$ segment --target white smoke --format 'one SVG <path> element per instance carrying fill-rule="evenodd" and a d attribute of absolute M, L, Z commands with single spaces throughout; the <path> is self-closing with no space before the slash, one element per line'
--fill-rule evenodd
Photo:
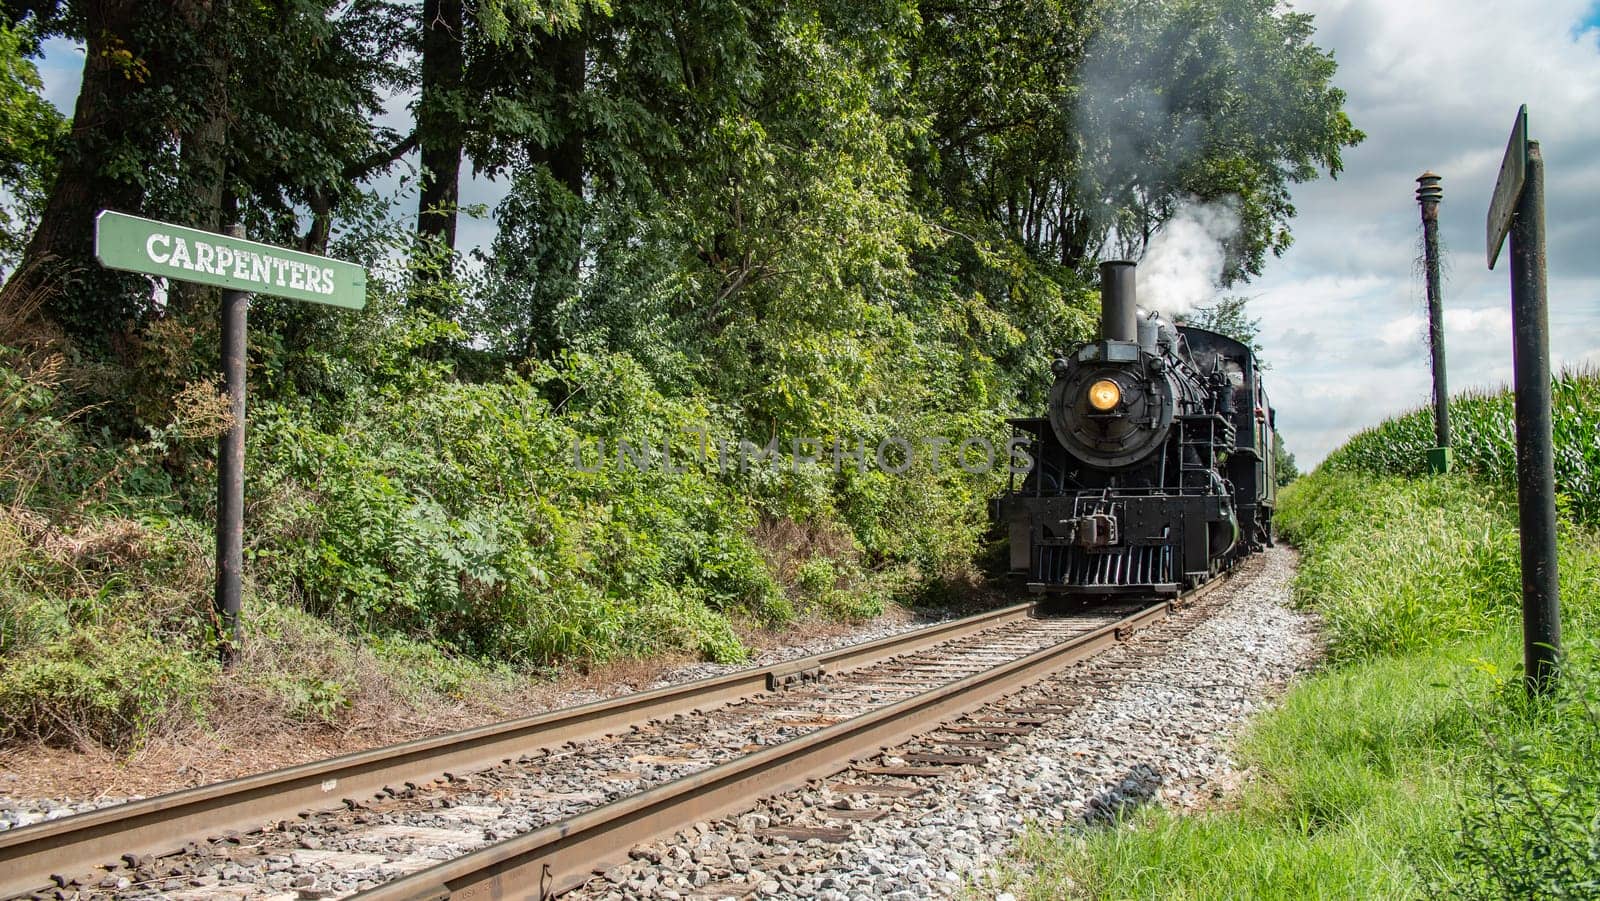
<path fill-rule="evenodd" d="M 1179 316 L 1214 300 L 1221 288 L 1221 277 L 1227 260 L 1225 244 L 1237 235 L 1240 225 L 1237 200 L 1229 198 L 1210 202 L 1192 201 L 1181 206 L 1150 240 L 1136 270 L 1136 292 L 1141 308 L 1160 311 L 1167 318 Z"/>

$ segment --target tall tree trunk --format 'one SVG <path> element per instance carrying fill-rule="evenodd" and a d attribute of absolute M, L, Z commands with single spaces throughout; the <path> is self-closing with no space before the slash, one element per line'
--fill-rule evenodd
<path fill-rule="evenodd" d="M 138 212 L 144 190 L 135 179 L 107 172 L 107 163 L 114 154 L 125 153 L 130 143 L 144 148 L 152 142 L 151 124 L 126 114 L 129 100 L 145 87 L 144 56 L 132 35 L 142 13 L 140 0 L 101 0 L 83 4 L 84 27 L 87 35 L 85 63 L 68 144 L 37 227 L 28 244 L 21 263 L 0 292 L 0 310 L 17 310 L 46 293 L 41 311 L 69 334 L 98 343 L 126 328 L 131 313 L 125 296 L 114 290 L 100 292 L 87 285 L 71 292 L 64 289 L 65 280 L 85 278 L 98 283 L 101 271 L 92 259 L 94 219 L 102 208 Z"/>
<path fill-rule="evenodd" d="M 582 108 L 586 77 L 587 38 L 581 28 L 571 28 L 559 34 L 546 35 L 537 42 L 537 61 L 549 72 L 554 89 L 553 107 L 558 130 L 554 143 L 529 146 L 526 152 L 531 163 L 546 165 L 553 179 L 571 196 L 567 198 L 552 197 L 548 206 L 549 220 L 540 225 L 541 243 L 536 259 L 536 285 L 529 320 L 532 324 L 523 342 L 522 357 L 529 358 L 554 351 L 564 339 L 560 311 L 579 295 L 583 244 L 583 200 L 586 174 L 584 162 L 586 120 Z"/>
<path fill-rule="evenodd" d="M 464 135 L 458 109 L 461 102 L 465 68 L 463 0 L 424 0 L 420 96 L 417 117 L 417 134 L 421 149 L 422 181 L 417 229 L 420 238 L 438 240 L 451 249 L 455 246 L 460 166 L 463 154 Z"/>
<path fill-rule="evenodd" d="M 301 249 L 306 252 L 321 255 L 326 254 L 331 232 L 332 201 L 325 191 L 317 191 L 310 196 L 312 219 L 307 232 L 301 241 Z"/>
<path fill-rule="evenodd" d="M 558 106 L 564 126 L 562 137 L 552 151 L 550 162 L 551 174 L 576 197 L 583 198 L 585 177 L 584 160 L 585 124 L 581 109 L 586 77 L 586 37 L 581 29 L 574 28 L 550 40 L 550 65 L 560 98 Z"/>
<path fill-rule="evenodd" d="M 551 150 L 550 167 L 552 176 L 571 193 L 580 205 L 584 197 L 585 179 L 585 135 L 586 123 L 582 108 L 586 77 L 586 36 L 581 28 L 574 28 L 552 39 L 550 62 L 559 94 L 565 128 L 559 143 Z M 582 221 L 571 223 L 564 250 L 572 292 L 577 290 L 582 254 Z"/>
<path fill-rule="evenodd" d="M 186 218 L 192 227 L 218 232 L 226 223 L 222 221 L 230 113 L 227 83 L 232 63 L 227 48 L 230 0 L 199 0 L 189 4 L 189 23 L 199 37 L 206 55 L 194 66 L 204 73 L 205 96 L 198 98 L 199 118 L 190 132 L 182 136 L 180 156 L 182 187 L 187 201 Z M 210 311 L 216 304 L 206 302 L 220 295 L 217 289 L 184 282 L 172 282 L 169 291 L 169 311 L 179 315 Z"/>

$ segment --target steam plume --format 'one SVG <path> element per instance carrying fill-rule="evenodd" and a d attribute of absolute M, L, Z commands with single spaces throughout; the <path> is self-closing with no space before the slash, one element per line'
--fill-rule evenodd
<path fill-rule="evenodd" d="M 1136 287 L 1141 306 L 1159 311 L 1166 317 L 1181 315 L 1214 299 L 1219 290 L 1226 259 L 1225 244 L 1237 234 L 1240 224 L 1236 200 L 1224 199 L 1205 203 L 1194 201 L 1183 205 L 1150 240 L 1136 271 Z"/>

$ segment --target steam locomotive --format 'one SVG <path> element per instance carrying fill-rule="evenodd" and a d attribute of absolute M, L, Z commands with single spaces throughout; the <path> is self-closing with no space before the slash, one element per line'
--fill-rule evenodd
<path fill-rule="evenodd" d="M 1172 323 L 1136 307 L 1134 263 L 1113 260 L 1100 265 L 1102 310 L 1100 337 L 1053 361 L 1054 378 L 1045 417 L 1011 419 L 1017 441 L 1026 444 L 1033 466 L 992 504 L 997 526 L 1009 533 L 1011 570 L 1025 574 L 1030 590 L 1083 596 L 1174 595 L 1205 582 L 1273 541 L 1272 522 L 1276 491 L 1273 450 L 1275 416 L 1263 386 L 1259 362 L 1246 344 L 1212 331 Z"/>

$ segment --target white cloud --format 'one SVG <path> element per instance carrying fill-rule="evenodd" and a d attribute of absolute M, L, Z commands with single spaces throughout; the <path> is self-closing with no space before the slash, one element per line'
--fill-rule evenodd
<path fill-rule="evenodd" d="M 1425 0 L 1404 4 L 1375 0 L 1305 0 L 1295 10 L 1315 14 L 1318 45 L 1333 50 L 1340 67 L 1334 82 L 1349 94 L 1347 110 L 1369 140 L 1345 154 L 1346 170 L 1336 181 L 1321 180 L 1296 189 L 1295 246 L 1251 288 L 1253 313 L 1260 317 L 1280 430 L 1303 463 L 1315 463 L 1351 433 L 1427 401 L 1431 391 L 1425 333 L 1425 302 L 1419 269 L 1420 229 L 1414 178 L 1428 168 L 1443 176 L 1441 226 L 1446 255 L 1445 305 L 1448 372 L 1453 392 L 1510 380 L 1509 275 L 1504 257 L 1494 273 L 1484 266 L 1484 224 L 1488 201 L 1517 105 L 1529 104 L 1531 137 L 1540 140 L 1547 171 L 1551 349 L 1556 366 L 1600 359 L 1600 254 L 1593 249 L 1600 227 L 1600 99 L 1600 31 L 1579 26 L 1593 9 L 1591 0 L 1562 0 L 1538 6 L 1486 0 Z"/>

